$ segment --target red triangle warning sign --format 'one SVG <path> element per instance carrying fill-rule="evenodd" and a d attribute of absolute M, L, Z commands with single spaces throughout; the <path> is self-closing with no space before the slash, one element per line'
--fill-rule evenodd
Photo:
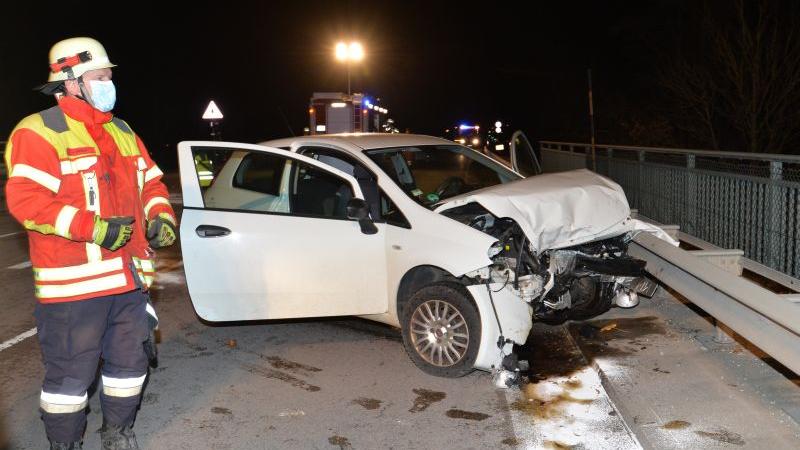
<path fill-rule="evenodd" d="M 212 99 L 208 105 L 201 119 L 208 120 L 218 120 L 223 118 L 223 115 L 218 107 Z"/>

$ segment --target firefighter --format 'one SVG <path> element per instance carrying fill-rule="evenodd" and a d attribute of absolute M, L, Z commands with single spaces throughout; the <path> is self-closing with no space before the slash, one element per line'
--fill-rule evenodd
<path fill-rule="evenodd" d="M 100 401 L 103 414 L 101 437 L 103 449 L 138 449 L 132 426 L 154 348 L 152 330 L 158 322 L 147 293 L 154 276 L 153 249 L 171 245 L 176 237 L 176 221 L 160 171 L 137 135 L 126 122 L 111 114 L 117 96 L 112 79 L 112 64 L 103 46 L 93 38 L 79 37 L 56 42 L 49 53 L 50 71 L 48 82 L 37 89 L 56 98 L 57 105 L 23 119 L 12 132 L 4 153 L 9 174 L 5 192 L 10 213 L 27 229 L 37 302 L 35 315 L 45 371 L 40 400 L 40 409 L 51 449 L 80 449 L 86 422 L 87 391 L 96 379 L 98 366 L 102 360 Z"/>

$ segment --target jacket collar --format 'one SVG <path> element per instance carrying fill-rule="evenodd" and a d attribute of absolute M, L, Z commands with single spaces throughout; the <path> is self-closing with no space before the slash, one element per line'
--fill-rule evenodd
<path fill-rule="evenodd" d="M 97 124 L 101 124 L 109 122 L 112 118 L 113 114 L 109 112 L 103 112 L 96 109 L 86 102 L 75 97 L 63 96 L 58 101 L 59 106 L 66 114 L 72 118 L 88 125 Z"/>

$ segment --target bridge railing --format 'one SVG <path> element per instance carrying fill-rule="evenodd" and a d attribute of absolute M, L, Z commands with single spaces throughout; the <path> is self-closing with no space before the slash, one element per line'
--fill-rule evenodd
<path fill-rule="evenodd" d="M 632 208 L 660 223 L 678 224 L 683 232 L 724 248 L 742 249 L 745 257 L 796 278 L 800 278 L 800 156 L 629 146 L 595 145 L 596 171 L 614 180 L 624 188 Z M 547 172 L 593 167 L 590 144 L 565 142 L 539 141 L 543 168 Z"/>

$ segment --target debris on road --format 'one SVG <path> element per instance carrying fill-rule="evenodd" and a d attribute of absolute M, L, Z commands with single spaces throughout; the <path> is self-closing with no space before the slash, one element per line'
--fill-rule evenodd
<path fill-rule="evenodd" d="M 424 411 L 432 404 L 443 400 L 447 395 L 443 392 L 433 391 L 421 388 L 411 389 L 417 396 L 414 401 L 414 405 L 408 411 L 414 413 Z"/>
<path fill-rule="evenodd" d="M 601 332 L 607 332 L 613 330 L 617 327 L 617 323 L 613 322 L 609 324 L 604 326 L 601 328 L 600 329 Z"/>

